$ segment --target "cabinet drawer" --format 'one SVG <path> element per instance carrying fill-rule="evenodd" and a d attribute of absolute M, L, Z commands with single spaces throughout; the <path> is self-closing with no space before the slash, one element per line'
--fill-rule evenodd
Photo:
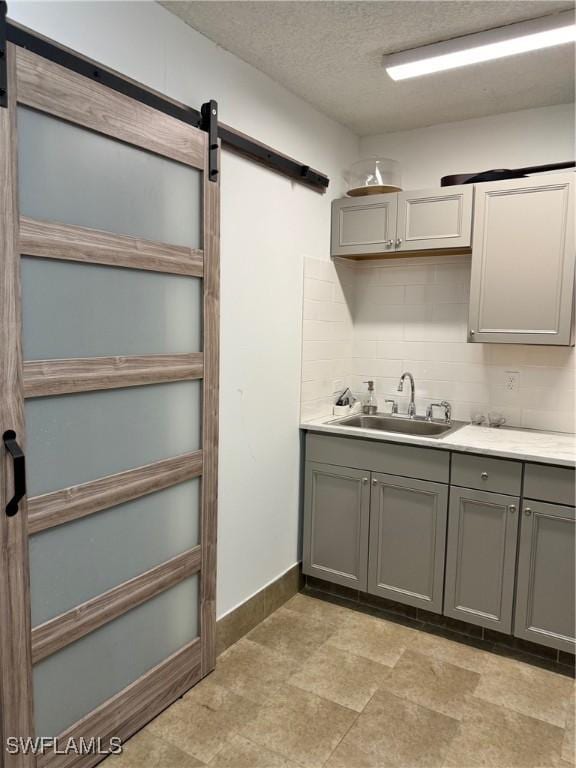
<path fill-rule="evenodd" d="M 472 455 L 452 453 L 452 467 L 451 484 L 459 486 L 518 496 L 520 492 L 522 467 L 521 463 L 502 459 L 487 458 Z"/>
<path fill-rule="evenodd" d="M 421 479 L 444 483 L 449 483 L 449 452 L 445 451 L 383 442 L 308 433 L 306 445 L 306 460 L 311 461 Z"/>
<path fill-rule="evenodd" d="M 524 496 L 533 499 L 572 506 L 576 505 L 576 492 L 575 488 L 576 480 L 576 470 L 569 468 L 564 468 L 527 463 L 525 469 Z"/>

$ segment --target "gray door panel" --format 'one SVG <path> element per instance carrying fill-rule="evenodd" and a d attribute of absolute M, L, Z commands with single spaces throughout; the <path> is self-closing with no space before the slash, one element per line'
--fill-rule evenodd
<path fill-rule="evenodd" d="M 576 510 L 572 507 L 544 503 L 525 499 L 523 503 L 517 585 L 517 594 L 514 627 L 514 636 L 574 653 L 576 649 L 575 636 L 575 526 Z"/>
<path fill-rule="evenodd" d="M 398 193 L 397 236 L 399 240 L 396 245 L 398 251 L 412 251 L 432 249 L 468 248 L 471 244 L 473 185 L 462 185 L 445 188 L 402 192 Z"/>
<path fill-rule="evenodd" d="M 367 560 L 370 492 L 369 472 L 313 462 L 306 462 L 303 573 L 365 592 L 367 585 Z"/>
<path fill-rule="evenodd" d="M 468 341 L 555 345 L 570 345 L 574 344 L 572 328 L 575 261 L 574 242 L 574 173 L 567 172 L 479 184 L 475 189 Z"/>
<path fill-rule="evenodd" d="M 369 254 L 384 254 L 394 251 L 394 244 L 396 236 L 397 193 L 370 196 L 369 200 L 364 197 L 339 199 L 332 201 L 331 256 L 349 256 Z"/>
<path fill-rule="evenodd" d="M 442 609 L 443 580 L 447 506 L 447 487 L 436 483 L 374 473 L 372 477 L 371 494 L 368 592 L 394 600 L 440 613 Z"/>
<path fill-rule="evenodd" d="M 511 633 L 515 566 L 519 509 L 519 498 L 475 490 L 452 487 L 450 492 L 444 614 L 448 616 L 507 633 Z"/>

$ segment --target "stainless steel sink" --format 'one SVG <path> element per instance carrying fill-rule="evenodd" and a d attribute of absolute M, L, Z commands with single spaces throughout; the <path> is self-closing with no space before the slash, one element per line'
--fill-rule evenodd
<path fill-rule="evenodd" d="M 358 414 L 330 422 L 339 426 L 367 429 L 385 432 L 390 432 L 429 437 L 441 437 L 460 428 L 464 424 L 453 421 L 449 423 L 430 421 L 419 417 L 412 418 L 382 414 L 368 415 Z"/>

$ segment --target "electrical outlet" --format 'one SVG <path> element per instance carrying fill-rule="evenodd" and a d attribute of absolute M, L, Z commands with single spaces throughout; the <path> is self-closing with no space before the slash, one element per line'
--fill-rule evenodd
<path fill-rule="evenodd" d="M 519 388 L 519 384 L 520 374 L 518 371 L 505 371 L 504 376 L 504 387 L 506 391 L 511 392 L 517 392 Z"/>

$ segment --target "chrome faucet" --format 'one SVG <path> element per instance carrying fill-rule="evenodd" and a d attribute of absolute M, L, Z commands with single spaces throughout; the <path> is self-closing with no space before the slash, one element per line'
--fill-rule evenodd
<path fill-rule="evenodd" d="M 397 390 L 402 393 L 403 391 L 405 377 L 409 379 L 411 387 L 411 391 L 410 400 L 407 413 L 410 418 L 414 418 L 416 414 L 415 399 L 415 387 L 413 375 L 409 372 L 405 372 L 401 375 Z"/>

